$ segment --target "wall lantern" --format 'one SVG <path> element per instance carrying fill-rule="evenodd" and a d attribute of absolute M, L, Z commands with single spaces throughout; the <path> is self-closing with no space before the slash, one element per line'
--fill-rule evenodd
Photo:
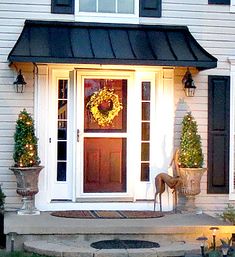
<path fill-rule="evenodd" d="M 23 75 L 22 74 L 20 69 L 16 79 L 13 84 L 15 85 L 15 91 L 18 93 L 23 93 L 25 88 L 26 83 L 27 84 L 24 79 Z"/>
<path fill-rule="evenodd" d="M 185 95 L 188 97 L 192 97 L 194 96 L 196 87 L 192 78 L 192 75 L 188 68 L 182 80 L 182 82 L 184 86 Z"/>

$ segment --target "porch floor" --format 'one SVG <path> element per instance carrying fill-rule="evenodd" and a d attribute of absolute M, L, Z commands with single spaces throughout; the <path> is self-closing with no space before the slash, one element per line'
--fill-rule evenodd
<path fill-rule="evenodd" d="M 216 218 L 203 214 L 172 214 L 166 213 L 164 217 L 159 218 L 137 219 L 87 219 L 63 218 L 51 216 L 49 212 L 43 212 L 37 216 L 20 216 L 12 212 L 5 213 L 4 228 L 4 232 L 7 236 L 7 248 L 9 251 L 12 241 L 12 234 L 14 239 L 15 249 L 22 249 L 24 243 L 26 249 L 35 252 L 47 254 L 51 256 L 130 256 L 130 252 L 126 255 L 124 249 L 116 255 L 99 255 L 102 251 L 96 254 L 97 250 L 91 248 L 90 245 L 94 241 L 116 239 L 133 239 L 154 241 L 159 243 L 158 254 L 153 256 L 159 256 L 160 251 L 162 256 L 184 256 L 187 251 L 191 251 L 200 248 L 196 238 L 203 234 L 208 237 L 210 244 L 212 236 L 210 229 L 211 225 L 219 228 L 218 235 L 218 244 L 220 238 L 230 238 L 235 231 L 235 227 Z M 170 249 L 172 249 L 172 254 L 168 254 Z M 133 256 L 138 256 L 138 255 L 136 251 Z M 138 253 L 143 252 L 141 248 Z M 86 255 L 79 255 L 83 252 Z M 149 256 L 143 254 L 139 256 Z M 166 255 L 162 252 L 168 252 Z M 51 254 L 56 251 L 55 255 Z M 146 251 L 153 251 L 152 249 Z"/>

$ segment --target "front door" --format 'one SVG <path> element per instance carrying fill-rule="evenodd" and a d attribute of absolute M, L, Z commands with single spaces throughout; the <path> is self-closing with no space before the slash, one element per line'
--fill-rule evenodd
<path fill-rule="evenodd" d="M 127 144 L 127 79 L 115 78 L 85 77 L 81 79 L 83 91 L 83 117 L 78 117 L 78 131 L 79 137 L 78 144 L 83 145 L 82 158 L 79 160 L 83 162 L 83 193 L 126 192 L 127 185 L 126 166 Z M 77 108 L 80 108 L 80 104 Z"/>
<path fill-rule="evenodd" d="M 45 164 L 44 172 L 40 178 L 40 191 L 38 195 L 45 209 L 55 208 L 60 209 L 97 208 L 110 208 L 108 202 L 118 201 L 127 203 L 136 199 L 152 199 L 154 185 L 153 180 L 158 171 L 165 171 L 171 157 L 170 152 L 173 144 L 174 116 L 173 70 L 167 69 L 163 71 L 125 70 L 104 69 L 99 66 L 95 69 L 75 68 L 72 71 L 70 66 L 66 68 L 52 66 L 49 70 L 49 83 L 45 84 L 45 75 L 39 85 L 45 85 L 46 89 L 42 86 L 38 87 L 38 101 L 41 111 L 37 114 L 40 127 L 38 133 L 40 140 L 39 148 L 41 152 L 42 163 Z M 112 204 L 112 208 L 117 208 L 118 205 Z M 106 203 L 100 207 L 98 202 Z M 40 73 L 44 74 L 44 68 Z"/>

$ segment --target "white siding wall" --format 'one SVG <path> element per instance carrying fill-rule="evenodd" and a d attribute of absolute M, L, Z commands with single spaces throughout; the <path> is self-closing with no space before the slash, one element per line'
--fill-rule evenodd
<path fill-rule="evenodd" d="M 193 35 L 200 44 L 213 55 L 219 59 L 218 64 L 218 68 L 198 73 L 194 69 L 192 73 L 197 74 L 194 78 L 197 86 L 196 96 L 193 98 L 185 98 L 182 89 L 181 80 L 186 69 L 176 69 L 175 80 L 175 107 L 176 111 L 175 124 L 175 146 L 179 144 L 180 123 L 186 110 L 191 110 L 197 120 L 199 127 L 199 131 L 202 137 L 204 153 L 207 149 L 207 75 L 230 75 L 230 66 L 227 57 L 235 55 L 235 13 L 230 13 L 230 7 L 226 5 L 208 5 L 208 0 L 162 0 L 162 18 L 153 19 L 149 18 L 142 18 L 139 22 L 147 24 L 158 24 L 187 25 Z M 31 112 L 33 112 L 33 65 L 27 65 L 23 67 L 23 72 L 28 83 L 26 93 L 20 94 L 15 93 L 12 84 L 16 76 L 15 67 L 9 68 L 7 60 L 8 55 L 15 43 L 22 30 L 25 19 L 58 20 L 74 21 L 74 15 L 58 15 L 50 13 L 50 0 L 0 0 L 0 183 L 2 183 L 4 192 L 8 195 L 6 202 L 8 207 L 14 207 L 20 202 L 15 192 L 15 179 L 11 172 L 8 168 L 12 163 L 13 137 L 17 115 L 24 107 Z M 228 196 L 214 197 L 214 195 L 206 195 L 206 175 L 204 175 L 202 185 L 202 193 L 197 201 L 198 205 L 212 210 L 216 208 L 223 208 L 224 203 L 228 201 Z"/>

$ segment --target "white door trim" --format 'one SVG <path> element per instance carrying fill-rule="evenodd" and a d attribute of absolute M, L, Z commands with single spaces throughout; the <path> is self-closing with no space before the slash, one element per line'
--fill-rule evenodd
<path fill-rule="evenodd" d="M 173 149 L 174 107 L 174 69 L 164 69 L 160 67 L 130 67 L 108 66 L 107 70 L 103 69 L 98 70 L 99 67 L 92 67 L 86 66 L 92 69 L 76 69 L 76 67 L 71 65 L 40 65 L 37 88 L 35 95 L 35 101 L 37 101 L 37 105 L 35 105 L 35 118 L 40 126 L 37 130 L 39 138 L 39 150 L 42 163 L 45 167 L 44 171 L 40 175 L 39 185 L 40 190 L 36 197 L 37 199 L 37 207 L 42 210 L 54 210 L 59 209 L 63 210 L 76 209 L 102 208 L 109 209 L 145 209 L 152 208 L 152 202 L 134 202 L 137 199 L 152 199 L 154 187 L 153 180 L 155 175 L 160 172 L 166 170 L 170 160 Z M 48 123 L 45 117 L 48 117 L 51 103 L 51 95 L 49 95 L 50 88 L 53 83 L 53 77 L 56 73 L 58 77 L 69 78 L 69 72 L 74 70 L 78 71 L 85 75 L 91 75 L 105 73 L 109 72 L 115 76 L 126 74 L 131 77 L 133 87 L 128 86 L 128 100 L 129 108 L 126 116 L 132 118 L 127 120 L 127 125 L 128 133 L 132 134 L 128 148 L 128 153 L 132 149 L 136 149 L 136 155 L 128 156 L 127 161 L 127 172 L 129 176 L 126 181 L 131 181 L 126 196 L 127 200 L 129 195 L 133 198 L 133 203 L 127 202 L 126 203 L 120 202 L 106 203 L 102 201 L 101 197 L 102 206 L 97 202 L 86 202 L 87 195 L 83 195 L 84 202 L 76 203 L 75 179 L 70 188 L 73 192 L 71 198 L 71 202 L 51 202 L 52 196 L 52 188 L 51 184 L 53 173 L 47 162 L 53 150 L 47 140 L 51 137 L 50 126 L 50 118 Z M 139 172 L 140 168 L 140 147 L 141 131 L 139 125 L 137 129 L 133 124 L 141 124 L 140 114 L 133 117 L 133 113 L 140 113 L 141 109 L 139 104 L 141 92 L 141 79 L 146 80 L 150 80 L 153 85 L 155 92 L 154 94 L 157 102 L 153 108 L 156 114 L 155 121 L 157 131 L 153 131 L 155 140 L 156 140 L 156 135 L 159 140 L 151 152 L 151 178 L 150 182 L 140 182 Z M 163 196 L 166 205 L 166 209 L 171 205 L 168 196 Z M 161 119 L 165 114 L 166 108 L 168 117 L 164 120 Z M 109 196 L 118 200 L 119 194 Z M 73 139 L 76 134 L 74 126 L 73 128 Z M 75 117 L 74 110 L 70 110 L 72 116 Z M 135 170 L 134 174 L 130 174 L 129 170 Z M 93 195 L 97 198 L 97 193 Z M 76 147 L 72 150 L 75 152 Z M 65 76 L 61 76 L 64 72 Z M 133 166 L 133 162 L 137 163 Z M 92 199 L 91 193 L 90 198 Z"/>

